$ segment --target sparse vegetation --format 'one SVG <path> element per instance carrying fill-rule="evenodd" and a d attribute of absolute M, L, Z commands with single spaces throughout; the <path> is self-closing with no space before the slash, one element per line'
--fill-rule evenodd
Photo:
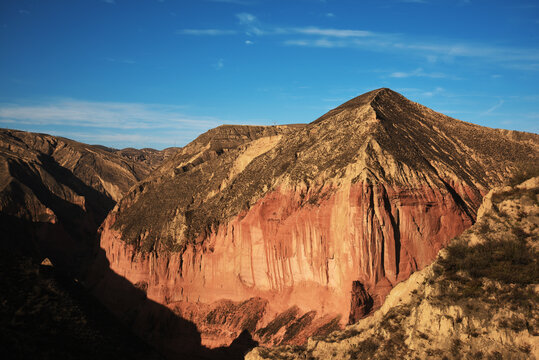
<path fill-rule="evenodd" d="M 526 320 L 516 316 L 514 316 L 508 319 L 504 319 L 498 324 L 503 328 L 508 328 L 514 331 L 519 332 L 525 329 L 526 329 Z"/>
<path fill-rule="evenodd" d="M 487 278 L 507 284 L 516 284 L 525 285 L 539 282 L 539 252 L 524 241 L 518 240 L 492 240 L 472 246 L 460 241 L 455 242 L 447 247 L 447 256 L 438 261 L 437 266 L 441 267 L 445 276 L 452 280 L 463 280 L 459 272 L 464 272 L 471 277 L 467 289 L 467 296 L 472 295 L 479 290 L 480 283 L 475 280 L 482 278 Z M 436 273 L 440 273 L 439 267 Z"/>
<path fill-rule="evenodd" d="M 517 170 L 507 180 L 505 184 L 511 186 L 515 186 L 531 178 L 539 175 L 539 166 L 532 164 L 524 164 L 519 166 Z"/>
<path fill-rule="evenodd" d="M 44 269 L 26 257 L 2 254 L 0 258 L 0 296 L 0 342 L 2 346 L 2 355 L 4 359 L 87 359 L 110 358 L 153 359 L 161 358 L 116 319 L 79 284 L 68 278 L 55 268 Z"/>
<path fill-rule="evenodd" d="M 369 338 L 352 347 L 348 353 L 352 359 L 363 360 L 367 360 L 372 359 L 379 347 L 379 342 L 375 339 Z"/>

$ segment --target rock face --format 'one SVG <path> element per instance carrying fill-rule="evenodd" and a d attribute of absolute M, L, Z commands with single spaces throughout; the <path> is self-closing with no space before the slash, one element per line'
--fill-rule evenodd
<path fill-rule="evenodd" d="M 366 291 L 359 296 L 372 300 L 372 309 L 380 308 L 392 287 L 430 264 L 449 240 L 472 225 L 484 194 L 522 164 L 538 161 L 539 135 L 490 129 L 452 119 L 413 102 L 388 89 L 379 89 L 357 97 L 303 127 L 269 127 L 252 134 L 251 129 L 229 130 L 243 141 L 228 146 L 227 141 L 195 141 L 169 160 L 150 177 L 133 188 L 117 205 L 102 224 L 101 245 L 113 271 L 145 289 L 148 298 L 166 306 L 197 324 L 203 344 L 210 347 L 226 345 L 247 329 L 254 339 L 265 344 L 302 343 L 310 336 L 323 334 L 348 321 L 348 314 L 353 313 L 353 321 L 367 313 L 367 307 L 350 308 L 353 286 L 358 280 Z M 105 300 L 114 294 L 96 291 Z M 125 314 L 129 309 L 116 308 L 117 313 Z M 209 324 L 222 323 L 218 331 Z M 201 319 L 198 313 L 209 314 Z"/>
<path fill-rule="evenodd" d="M 328 336 L 311 338 L 304 347 L 257 348 L 246 356 L 246 360 L 267 359 L 379 359 L 393 358 L 406 359 L 465 359 L 539 359 L 539 177 L 535 177 L 517 186 L 494 189 L 486 196 L 478 214 L 477 223 L 453 241 L 446 249 L 442 250 L 434 264 L 413 274 L 408 280 L 397 285 L 387 297 L 383 306 L 370 317 Z"/>
<path fill-rule="evenodd" d="M 373 300 L 371 296 L 367 292 L 363 286 L 360 281 L 354 281 L 352 284 L 351 299 L 349 321 L 350 324 L 356 323 L 359 320 L 364 317 L 369 313 L 372 308 L 373 304 Z"/>
<path fill-rule="evenodd" d="M 95 246 L 95 237 L 97 229 L 109 211 L 130 187 L 138 181 L 149 175 L 150 168 L 144 164 L 120 156 L 102 147 L 82 144 L 68 139 L 14 130 L 0 129 L 0 224 L 3 235 L 2 246 L 9 252 L 20 252 L 26 256 L 49 257 L 56 266 L 64 267 L 70 271 L 78 271 L 84 262 L 92 256 Z"/>

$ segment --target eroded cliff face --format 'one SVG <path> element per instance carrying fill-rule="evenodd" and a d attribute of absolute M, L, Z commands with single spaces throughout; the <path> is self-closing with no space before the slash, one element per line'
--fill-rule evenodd
<path fill-rule="evenodd" d="M 483 194 L 521 163 L 537 160 L 538 135 L 519 133 L 510 135 L 451 119 L 414 103 L 385 88 L 360 96 L 304 127 L 270 134 L 226 151 L 186 157 L 180 162 L 169 161 L 152 179 L 141 183 L 123 199 L 102 225 L 101 244 L 114 271 L 145 290 L 149 298 L 166 305 L 197 325 L 204 346 L 227 345 L 245 329 L 263 344 L 302 343 L 309 336 L 326 332 L 349 321 L 349 313 L 357 313 L 351 300 L 352 284 L 359 280 L 373 301 L 372 309 L 378 309 L 393 286 L 431 263 L 440 249 L 473 223 Z"/>
<path fill-rule="evenodd" d="M 393 284 L 406 278 L 414 271 L 427 265 L 446 242 L 472 224 L 472 220 L 456 204 L 449 193 L 444 194 L 428 189 L 412 190 L 359 183 L 337 189 L 316 205 L 301 200 L 301 193 L 279 189 L 268 194 L 243 214 L 220 226 L 208 235 L 202 243 L 187 245 L 184 251 L 161 256 L 154 252 L 143 253 L 124 243 L 119 232 L 110 226 L 114 219 L 110 216 L 104 224 L 100 242 L 114 270 L 134 283 L 144 281 L 148 283 L 148 297 L 163 303 L 190 299 L 207 303 L 225 298 L 237 301 L 262 294 L 280 309 L 294 303 L 302 308 L 335 313 L 349 305 L 348 297 L 354 280 L 359 280 L 369 288 L 379 306 Z"/>
<path fill-rule="evenodd" d="M 389 293 L 383 306 L 370 317 L 327 336 L 311 337 L 305 347 L 257 348 L 246 356 L 247 360 L 264 359 L 382 359 L 388 358 L 415 359 L 445 358 L 450 359 L 474 358 L 523 359 L 537 359 L 539 355 L 539 251 L 539 177 L 535 177 L 517 186 L 498 188 L 489 193 L 481 206 L 476 224 L 452 241 L 446 249 L 442 250 L 434 263 L 423 270 L 415 273 L 406 281 L 399 284 Z"/>

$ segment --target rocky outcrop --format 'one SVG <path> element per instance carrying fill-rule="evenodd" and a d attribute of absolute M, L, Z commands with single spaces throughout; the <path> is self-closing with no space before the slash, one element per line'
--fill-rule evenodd
<path fill-rule="evenodd" d="M 360 281 L 354 281 L 352 284 L 351 299 L 349 321 L 350 324 L 356 323 L 359 320 L 367 315 L 371 311 L 373 304 L 373 300 L 369 293 L 365 289 Z"/>
<path fill-rule="evenodd" d="M 538 135 L 489 129 L 452 119 L 410 101 L 388 89 L 381 89 L 363 95 L 333 110 L 308 126 L 293 128 L 269 128 L 258 138 L 241 135 L 247 141 L 238 146 L 213 149 L 213 143 L 187 145 L 197 151 L 179 153 L 145 181 L 141 182 L 123 198 L 102 224 L 101 245 L 113 270 L 134 284 L 143 284 L 148 298 L 174 309 L 194 308 L 202 311 L 225 303 L 235 310 L 247 301 L 259 304 L 253 311 L 259 315 L 246 322 L 225 320 L 217 335 L 203 318 L 191 317 L 201 332 L 202 343 L 209 346 L 229 343 L 246 328 L 256 340 L 266 344 L 294 343 L 333 326 L 337 318 L 343 326 L 349 319 L 353 283 L 359 280 L 364 287 L 366 298 L 372 297 L 372 310 L 380 307 L 392 287 L 432 263 L 440 249 L 474 222 L 483 195 L 523 163 L 537 162 Z"/>
<path fill-rule="evenodd" d="M 256 348 L 246 356 L 246 360 L 265 359 L 381 359 L 387 358 L 412 359 L 446 358 L 451 359 L 475 358 L 518 359 L 537 359 L 539 355 L 539 225 L 539 176 L 514 187 L 497 188 L 487 195 L 479 211 L 477 223 L 450 243 L 446 249 L 442 250 L 435 263 L 415 273 L 406 281 L 399 284 L 389 293 L 383 306 L 370 317 L 328 336 L 310 338 L 305 347 Z"/>

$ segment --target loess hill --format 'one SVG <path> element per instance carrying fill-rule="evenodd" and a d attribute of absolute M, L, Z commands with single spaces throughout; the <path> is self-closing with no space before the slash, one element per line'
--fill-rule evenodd
<path fill-rule="evenodd" d="M 166 306 L 179 316 L 194 323 L 200 333 L 202 344 L 209 347 L 228 345 L 245 330 L 262 345 L 302 344 L 312 335 L 324 335 L 349 322 L 355 322 L 380 307 L 391 288 L 431 263 L 440 249 L 475 222 L 482 196 L 520 168 L 538 165 L 539 135 L 486 128 L 450 118 L 411 101 L 388 89 L 380 89 L 362 95 L 332 110 L 314 122 L 303 126 L 247 127 L 225 126 L 209 131 L 166 160 L 161 167 L 130 190 L 109 214 L 101 228 L 101 246 L 112 269 L 144 291 L 148 298 Z M 115 305 L 113 292 L 107 292 L 96 286 L 96 294 L 120 317 L 136 316 L 128 307 Z M 148 321 L 138 321 L 134 330 L 143 335 L 154 325 Z M 169 334 L 163 334 L 159 341 L 164 342 Z"/>

